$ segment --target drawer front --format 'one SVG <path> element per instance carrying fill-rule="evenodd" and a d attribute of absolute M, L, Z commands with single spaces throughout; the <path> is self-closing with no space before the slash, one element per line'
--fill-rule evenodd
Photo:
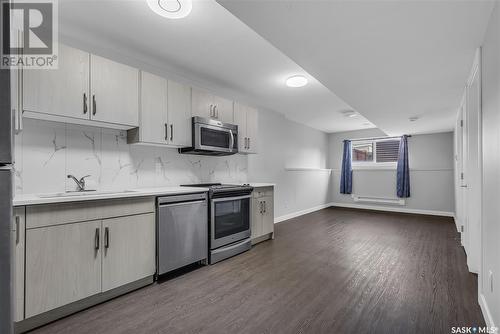
<path fill-rule="evenodd" d="M 273 196 L 273 187 L 261 187 L 257 188 L 254 188 L 253 195 L 254 198 L 259 198 L 267 196 Z"/>
<path fill-rule="evenodd" d="M 154 197 L 147 197 L 143 198 L 102 200 L 83 202 L 28 206 L 26 209 L 26 225 L 28 229 L 71 223 L 98 220 L 117 217 L 155 212 L 155 201 Z"/>

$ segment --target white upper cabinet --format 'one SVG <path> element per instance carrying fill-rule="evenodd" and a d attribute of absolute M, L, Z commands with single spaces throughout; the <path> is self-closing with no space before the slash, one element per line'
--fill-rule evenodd
<path fill-rule="evenodd" d="M 139 137 L 138 141 L 146 143 L 162 144 L 166 144 L 168 140 L 167 97 L 167 87 L 168 81 L 163 78 L 147 72 L 141 71 L 141 78 L 140 93 L 141 99 L 139 133 Z"/>
<path fill-rule="evenodd" d="M 247 106 L 246 119 L 246 124 L 247 144 L 247 148 L 246 153 L 258 153 L 258 110 Z"/>
<path fill-rule="evenodd" d="M 203 90 L 192 87 L 192 116 L 198 116 L 207 118 L 208 117 L 215 117 L 214 108 L 213 95 Z"/>
<path fill-rule="evenodd" d="M 258 153 L 258 110 L 247 106 L 240 103 L 234 102 L 234 123 L 238 125 L 238 130 L 239 152 L 242 153 Z"/>
<path fill-rule="evenodd" d="M 233 112 L 233 101 L 222 98 L 214 95 L 206 91 L 196 88 L 192 88 L 192 116 L 197 116 L 216 119 L 228 123 L 234 123 Z"/>
<path fill-rule="evenodd" d="M 140 121 L 139 127 L 128 131 L 128 143 L 134 143 L 167 145 L 174 147 L 191 146 L 191 87 L 171 81 L 156 75 L 147 72 L 141 71 L 140 96 Z"/>
<path fill-rule="evenodd" d="M 55 70 L 23 70 L 23 87 L 22 91 L 23 101 L 23 110 L 33 112 L 67 117 L 78 119 L 89 119 L 89 53 L 59 44 L 59 68 Z"/>
<path fill-rule="evenodd" d="M 233 107 L 233 101 L 228 100 L 217 96 L 214 96 L 214 106 L 215 118 L 225 123 L 233 123 L 234 121 L 233 112 L 234 114 Z"/>
<path fill-rule="evenodd" d="M 190 146 L 192 141 L 191 135 L 192 131 L 191 112 L 192 94 L 190 86 L 185 85 L 168 80 L 168 118 L 169 128 L 168 139 L 170 145 L 182 147 L 185 146 Z"/>
<path fill-rule="evenodd" d="M 91 119 L 102 122 L 111 123 L 133 127 L 139 126 L 139 70 L 135 68 L 115 62 L 99 56 L 91 55 Z"/>

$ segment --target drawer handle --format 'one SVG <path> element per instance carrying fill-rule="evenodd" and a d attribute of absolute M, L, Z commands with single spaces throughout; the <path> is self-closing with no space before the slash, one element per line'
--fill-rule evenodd
<path fill-rule="evenodd" d="M 170 124 L 170 141 L 173 141 L 173 124 Z"/>
<path fill-rule="evenodd" d="M 100 229 L 98 228 L 96 228 L 95 235 L 95 249 L 96 251 L 99 250 L 100 246 Z"/>
<path fill-rule="evenodd" d="M 165 141 L 168 141 L 168 124 L 166 123 L 164 124 L 165 128 Z"/>
<path fill-rule="evenodd" d="M 108 249 L 109 247 L 109 228 L 107 227 L 105 227 L 104 244 L 105 249 Z"/>

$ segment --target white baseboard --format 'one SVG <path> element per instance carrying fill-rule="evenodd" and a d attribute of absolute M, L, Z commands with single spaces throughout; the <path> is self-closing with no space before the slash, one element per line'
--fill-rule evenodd
<path fill-rule="evenodd" d="M 413 209 L 397 207 L 383 206 L 366 205 L 362 204 L 346 203 L 331 203 L 332 206 L 337 207 L 341 207 L 362 209 L 393 212 L 408 213 L 428 215 L 439 216 L 453 217 L 455 213 L 451 212 L 430 210 Z"/>
<path fill-rule="evenodd" d="M 490 311 L 485 298 L 483 294 L 481 292 L 478 297 L 478 301 L 484 317 L 486 322 L 486 326 L 489 327 L 496 327 L 494 322 Z"/>
<path fill-rule="evenodd" d="M 274 222 L 275 224 L 283 221 L 314 212 L 322 209 L 327 208 L 332 206 L 332 203 L 327 203 L 318 206 L 303 210 L 295 212 L 278 217 L 275 218 Z"/>

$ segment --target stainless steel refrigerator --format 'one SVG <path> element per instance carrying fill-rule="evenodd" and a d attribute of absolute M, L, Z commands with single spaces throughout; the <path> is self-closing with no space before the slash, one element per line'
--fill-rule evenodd
<path fill-rule="evenodd" d="M 0 333 L 11 333 L 13 325 L 12 318 L 11 271 L 11 231 L 12 223 L 13 173 L 13 120 L 11 102 L 11 96 L 10 71 L 1 68 L 0 73 Z"/>

